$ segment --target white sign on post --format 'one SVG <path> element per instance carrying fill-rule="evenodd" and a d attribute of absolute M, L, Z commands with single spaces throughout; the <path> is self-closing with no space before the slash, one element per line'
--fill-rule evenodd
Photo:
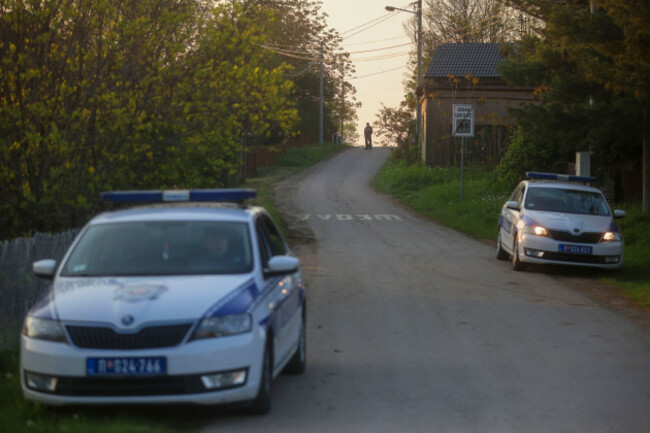
<path fill-rule="evenodd" d="M 472 104 L 453 104 L 453 136 L 462 137 L 474 137 L 474 108 Z"/>

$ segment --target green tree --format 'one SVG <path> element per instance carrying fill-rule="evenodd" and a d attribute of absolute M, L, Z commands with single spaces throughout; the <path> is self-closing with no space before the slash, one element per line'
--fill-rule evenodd
<path fill-rule="evenodd" d="M 174 158 L 164 158 L 171 166 L 166 167 L 170 173 L 175 173 L 171 179 L 172 185 L 188 185 L 214 187 L 223 185 L 223 173 L 234 171 L 241 151 L 242 140 L 249 135 L 269 137 L 275 134 L 288 136 L 293 133 L 297 120 L 297 112 L 290 100 L 292 93 L 292 83 L 284 77 L 285 65 L 275 66 L 272 54 L 260 47 L 265 40 L 264 29 L 245 13 L 241 5 L 234 3 L 221 5 L 214 9 L 212 18 L 205 23 L 196 42 L 196 49 L 187 57 L 185 74 L 192 78 L 180 83 L 172 92 L 171 106 L 176 113 L 173 118 L 182 118 L 184 122 L 173 126 L 174 134 L 178 139 L 177 144 L 166 149 Z M 186 164 L 175 165 L 178 159 L 185 160 Z M 173 166 L 182 167 L 182 171 L 175 170 Z"/>
<path fill-rule="evenodd" d="M 502 0 L 425 0 L 425 10 L 423 14 L 424 26 L 424 39 L 426 43 L 428 53 L 432 54 L 436 47 L 443 43 L 469 43 L 473 42 L 494 43 L 512 41 L 516 36 L 516 22 L 513 18 L 511 11 L 504 5 Z"/>
<path fill-rule="evenodd" d="M 377 134 L 381 139 L 382 144 L 386 145 L 397 144 L 397 149 L 396 156 L 410 163 L 414 163 L 419 161 L 418 147 L 414 144 L 416 123 L 413 117 L 413 112 L 407 101 L 403 101 L 398 108 L 386 107 L 383 103 L 374 125 L 377 130 Z"/>
<path fill-rule="evenodd" d="M 510 0 L 509 4 L 536 19 L 539 25 L 533 28 L 533 34 L 520 42 L 509 63 L 502 65 L 503 76 L 514 84 L 535 86 L 542 104 L 539 109 L 527 108 L 513 111 L 521 128 L 526 130 L 521 135 L 542 145 L 561 147 L 568 160 L 574 150 L 590 150 L 594 152 L 592 166 L 597 174 L 604 174 L 603 170 L 618 162 L 641 162 L 643 127 L 643 112 L 647 110 L 648 90 L 648 68 L 641 59 L 647 58 L 648 46 L 642 46 L 648 35 L 648 5 L 641 1 L 635 10 L 633 5 L 621 7 L 620 2 L 595 1 L 593 9 L 587 0 L 559 2 L 552 1 Z M 530 125 L 535 122 L 545 124 L 549 128 L 537 128 L 535 139 Z"/>
<path fill-rule="evenodd" d="M 321 2 L 312 0 L 289 0 L 280 2 L 273 0 L 240 0 L 246 13 L 253 17 L 258 22 L 263 22 L 267 32 L 266 48 L 275 53 L 277 62 L 290 65 L 293 69 L 286 74 L 294 83 L 294 99 L 300 118 L 300 130 L 304 135 L 317 137 L 319 124 L 320 74 L 321 42 L 323 48 L 324 70 L 324 127 L 327 132 L 339 132 L 341 121 L 350 123 L 357 119 L 355 110 L 359 105 L 355 99 L 356 89 L 347 79 L 355 72 L 348 55 L 341 49 L 341 39 L 337 32 L 327 26 L 326 16 L 321 10 Z"/>
<path fill-rule="evenodd" d="M 288 136 L 294 133 L 298 116 L 292 100 L 292 83 L 284 77 L 286 67 L 258 45 L 265 41 L 265 28 L 245 14 L 239 4 L 220 4 L 214 8 L 200 0 L 83 0 L 2 0 L 0 8 L 0 238 L 78 226 L 99 209 L 98 192 L 109 189 L 222 186 L 227 175 L 237 169 L 242 138 L 247 135 Z"/>

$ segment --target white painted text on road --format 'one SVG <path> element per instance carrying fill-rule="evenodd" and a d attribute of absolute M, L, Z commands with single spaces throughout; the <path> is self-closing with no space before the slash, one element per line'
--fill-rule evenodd
<path fill-rule="evenodd" d="M 297 216 L 302 220 L 307 221 L 311 219 L 325 221 L 403 221 L 400 216 L 392 214 L 301 214 Z"/>

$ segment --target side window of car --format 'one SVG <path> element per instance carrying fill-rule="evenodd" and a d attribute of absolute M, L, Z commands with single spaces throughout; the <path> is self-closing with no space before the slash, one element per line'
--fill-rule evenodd
<path fill-rule="evenodd" d="M 263 215 L 256 221 L 256 228 L 261 257 L 263 266 L 266 266 L 271 257 L 278 255 L 283 255 L 287 254 L 287 248 L 285 243 L 277 228 L 270 218 L 264 215 Z"/>
<path fill-rule="evenodd" d="M 512 192 L 509 198 L 508 197 L 508 201 L 517 201 L 517 197 L 521 190 L 521 184 L 519 184 Z"/>
<path fill-rule="evenodd" d="M 526 184 L 521 184 L 516 190 L 513 198 L 511 199 L 518 202 L 521 207 L 526 188 Z"/>
<path fill-rule="evenodd" d="M 272 252 L 269 239 L 269 235 L 265 225 L 261 219 L 256 220 L 256 231 L 262 264 L 262 267 L 266 267 L 269 260 L 272 256 Z"/>
<path fill-rule="evenodd" d="M 285 243 L 276 226 L 270 218 L 266 217 L 262 217 L 261 219 L 265 225 L 271 249 L 272 255 L 274 256 L 279 255 L 283 255 L 287 254 L 287 248 Z"/>

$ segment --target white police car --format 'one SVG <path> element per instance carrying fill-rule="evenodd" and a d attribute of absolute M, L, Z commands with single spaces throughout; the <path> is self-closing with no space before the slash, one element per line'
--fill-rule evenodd
<path fill-rule="evenodd" d="M 282 371 L 297 374 L 304 372 L 306 359 L 305 314 L 305 292 L 297 260 L 291 253 L 268 213 L 263 208 L 214 202 L 239 201 L 254 196 L 253 190 L 194 190 L 186 191 L 104 192 L 102 199 L 118 202 L 151 202 L 146 205 L 101 214 L 92 219 L 82 230 L 59 265 L 53 260 L 41 260 L 32 265 L 36 275 L 53 279 L 51 288 L 44 298 L 30 310 L 25 319 L 21 340 L 21 380 L 25 397 L 30 400 L 54 405 L 71 404 L 191 403 L 204 404 L 247 402 L 253 413 L 267 413 L 270 409 L 272 379 Z"/>
<path fill-rule="evenodd" d="M 525 173 L 531 179 L 520 182 L 502 209 L 499 220 L 496 256 L 501 260 L 512 259 L 513 268 L 518 271 L 526 269 L 528 263 L 555 264 L 596 267 L 606 269 L 620 269 L 623 258 L 623 241 L 621 232 L 614 219 L 626 216 L 623 210 L 611 211 L 606 199 L 598 188 L 581 183 L 594 183 L 596 178 L 532 172 Z"/>

